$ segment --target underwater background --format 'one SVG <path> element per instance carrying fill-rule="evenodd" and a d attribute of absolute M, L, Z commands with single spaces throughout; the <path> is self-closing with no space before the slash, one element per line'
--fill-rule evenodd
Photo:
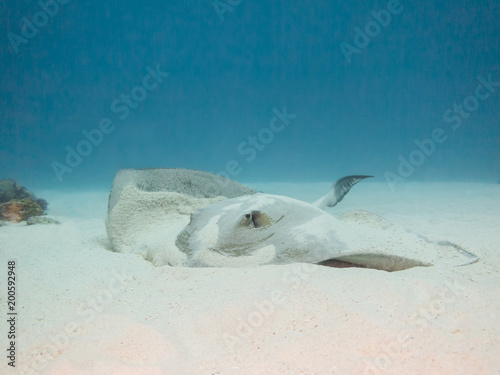
<path fill-rule="evenodd" d="M 443 1 L 430 3 L 415 1 L 254 1 L 248 0 L 192 1 L 106 1 L 82 3 L 73 0 L 5 1 L 0 2 L 1 67 L 0 89 L 0 178 L 12 178 L 29 188 L 52 188 L 109 187 L 118 168 L 181 167 L 220 173 L 238 181 L 331 181 L 348 174 L 371 174 L 393 189 L 405 181 L 455 181 L 500 182 L 500 3 L 496 1 Z"/>

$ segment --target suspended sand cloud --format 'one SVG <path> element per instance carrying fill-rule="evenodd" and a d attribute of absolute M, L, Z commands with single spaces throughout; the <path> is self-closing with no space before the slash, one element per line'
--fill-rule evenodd
<path fill-rule="evenodd" d="M 348 176 L 336 182 L 328 193 L 313 204 L 282 196 L 261 193 L 229 179 L 206 172 L 181 169 L 147 169 L 143 170 L 120 170 L 115 178 L 109 200 L 107 230 L 114 249 L 119 252 L 138 254 L 158 267 L 163 265 L 197 267 L 245 267 L 269 264 L 282 264 L 298 262 L 315 263 L 339 267 L 356 266 L 392 271 L 402 270 L 417 266 L 459 266 L 474 263 L 478 258 L 460 247 L 444 240 L 439 242 L 431 241 L 418 234 L 406 231 L 383 218 L 362 210 L 349 211 L 338 218 L 320 208 L 335 206 L 354 184 L 369 176 Z"/>

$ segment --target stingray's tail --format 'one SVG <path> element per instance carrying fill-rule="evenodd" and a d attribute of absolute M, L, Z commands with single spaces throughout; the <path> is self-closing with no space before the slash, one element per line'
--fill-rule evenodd
<path fill-rule="evenodd" d="M 331 190 L 324 196 L 312 204 L 322 209 L 326 207 L 332 207 L 339 203 L 355 184 L 362 180 L 374 176 L 358 175 L 344 177 L 336 181 L 332 186 Z"/>

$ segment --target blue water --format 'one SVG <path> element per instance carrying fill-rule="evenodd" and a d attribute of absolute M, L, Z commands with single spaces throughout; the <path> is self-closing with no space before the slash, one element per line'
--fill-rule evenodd
<path fill-rule="evenodd" d="M 1 98 L 0 178 L 13 178 L 29 188 L 108 187 L 119 168 L 182 167 L 222 173 L 239 181 L 326 181 L 350 174 L 370 174 L 394 187 L 407 181 L 470 181 L 499 182 L 500 170 L 500 2 L 449 0 L 439 2 L 395 1 L 252 1 L 248 0 L 194 1 L 112 1 L 82 2 L 63 0 L 22 1 L 4 0 L 0 11 Z"/>

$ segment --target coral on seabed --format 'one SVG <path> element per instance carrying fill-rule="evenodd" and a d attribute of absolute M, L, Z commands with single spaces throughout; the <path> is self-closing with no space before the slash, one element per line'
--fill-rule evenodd
<path fill-rule="evenodd" d="M 16 222 L 20 222 L 22 219 L 21 211 L 23 206 L 19 203 L 14 202 L 12 203 L 5 203 L 0 206 L 1 210 L 1 218 L 7 221 Z"/>
<path fill-rule="evenodd" d="M 17 184 L 14 180 L 10 179 L 6 179 L 4 180 L 0 179 L 0 204 L 8 202 L 14 199 L 16 200 L 29 199 L 34 202 L 38 204 L 42 210 L 46 210 L 48 203 L 43 199 L 37 199 L 29 190 L 24 187 Z"/>
<path fill-rule="evenodd" d="M 0 204 L 0 210 L 1 218 L 8 221 L 15 222 L 19 222 L 27 219 L 34 216 L 40 216 L 45 214 L 43 210 L 38 203 L 35 202 L 30 199 L 25 199 L 17 200 L 13 199 L 6 203 Z"/>
<path fill-rule="evenodd" d="M 17 184 L 14 180 L 10 179 L 0 180 L 0 220 L 5 220 L 11 222 L 18 222 L 29 219 L 31 217 L 44 215 L 48 204 L 44 199 L 37 198 L 29 190 L 22 186 Z"/>

